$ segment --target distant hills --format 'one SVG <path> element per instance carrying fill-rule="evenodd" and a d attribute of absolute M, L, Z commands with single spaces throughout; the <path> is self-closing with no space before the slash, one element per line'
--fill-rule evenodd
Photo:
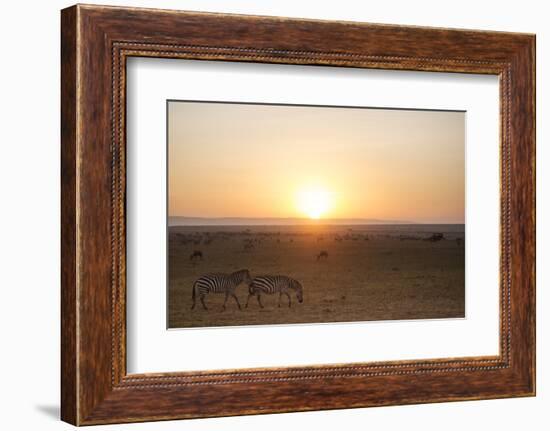
<path fill-rule="evenodd" d="M 169 217 L 169 226 L 206 226 L 210 225 L 227 226 L 235 226 L 242 225 L 246 226 L 297 225 L 354 225 L 377 224 L 395 225 L 396 224 L 417 224 L 409 221 L 399 220 L 389 220 L 365 218 L 330 218 L 314 220 L 307 218 L 267 218 L 225 217 L 216 218 L 200 217 L 194 217 L 177 216 L 173 217 Z"/>

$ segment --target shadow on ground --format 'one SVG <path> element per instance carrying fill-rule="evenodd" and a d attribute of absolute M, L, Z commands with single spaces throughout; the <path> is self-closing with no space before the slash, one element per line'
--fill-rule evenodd
<path fill-rule="evenodd" d="M 36 408 L 36 410 L 40 412 L 44 415 L 49 417 L 51 419 L 59 420 L 60 416 L 60 409 L 58 405 L 38 405 L 34 407 Z"/>

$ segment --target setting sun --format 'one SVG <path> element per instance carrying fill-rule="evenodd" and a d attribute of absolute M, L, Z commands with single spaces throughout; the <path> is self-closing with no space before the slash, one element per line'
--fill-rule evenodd
<path fill-rule="evenodd" d="M 318 187 L 308 187 L 298 191 L 296 198 L 298 210 L 312 219 L 319 219 L 328 211 L 329 211 L 332 205 L 332 197 L 330 192 L 325 189 Z"/>

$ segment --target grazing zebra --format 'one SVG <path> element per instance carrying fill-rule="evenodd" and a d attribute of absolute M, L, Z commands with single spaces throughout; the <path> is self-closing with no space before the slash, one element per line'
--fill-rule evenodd
<path fill-rule="evenodd" d="M 240 310 L 241 306 L 235 292 L 236 288 L 245 281 L 248 285 L 251 281 L 250 273 L 246 268 L 229 274 L 218 273 L 205 275 L 196 280 L 193 286 L 192 295 L 193 304 L 191 308 L 193 310 L 196 304 L 196 296 L 198 295 L 204 309 L 208 309 L 205 304 L 204 298 L 207 294 L 212 293 L 216 294 L 223 293 L 225 294 L 225 300 L 223 306 L 224 311 L 226 308 L 226 303 L 229 296 L 234 298 Z"/>
<path fill-rule="evenodd" d="M 251 297 L 256 296 L 260 307 L 264 308 L 261 302 L 260 295 L 265 294 L 271 295 L 279 292 L 279 299 L 278 306 L 281 307 L 281 298 L 283 294 L 287 296 L 289 309 L 291 306 L 291 298 L 289 294 L 289 290 L 295 292 L 298 302 L 303 303 L 303 289 L 301 284 L 296 280 L 286 276 L 278 275 L 265 275 L 256 277 L 249 283 L 249 295 L 245 307 L 246 309 Z"/>
<path fill-rule="evenodd" d="M 198 250 L 195 250 L 190 256 L 189 260 L 195 260 L 196 258 L 200 258 L 200 260 L 203 260 L 203 255 L 202 251 Z"/>
<path fill-rule="evenodd" d="M 328 257 L 328 252 L 324 250 L 320 252 L 317 256 L 317 261 L 318 261 L 322 258 L 323 258 L 327 259 Z"/>

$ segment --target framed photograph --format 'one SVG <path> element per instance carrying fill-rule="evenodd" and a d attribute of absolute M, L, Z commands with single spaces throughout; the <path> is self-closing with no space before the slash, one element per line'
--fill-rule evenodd
<path fill-rule="evenodd" d="M 373 321 L 465 318 L 465 112 L 308 105 L 288 105 L 168 100 L 168 328 Z M 213 310 L 207 307 L 206 300 L 212 301 Z"/>
<path fill-rule="evenodd" d="M 66 422 L 83 425 L 526 396 L 535 395 L 535 35 L 81 5 L 62 10 L 62 347 L 61 415 Z"/>

